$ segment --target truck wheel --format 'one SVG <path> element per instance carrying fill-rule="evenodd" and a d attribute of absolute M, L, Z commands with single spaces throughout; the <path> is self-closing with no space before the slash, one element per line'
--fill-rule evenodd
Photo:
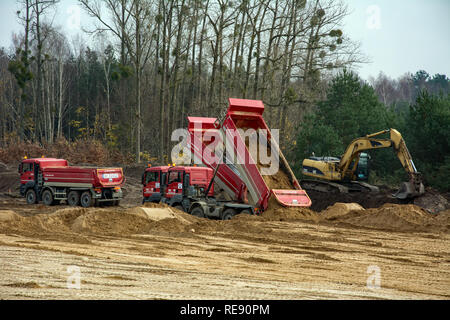
<path fill-rule="evenodd" d="M 67 201 L 68 205 L 73 206 L 78 206 L 78 205 L 80 201 L 80 196 L 78 191 L 70 191 L 68 195 Z"/>
<path fill-rule="evenodd" d="M 38 203 L 37 198 L 36 191 L 35 193 L 34 189 L 28 189 L 26 193 L 26 198 L 27 204 L 34 204 Z"/>
<path fill-rule="evenodd" d="M 54 199 L 53 195 L 51 191 L 47 189 L 47 190 L 44 191 L 42 195 L 42 200 L 45 205 L 49 206 L 53 205 L 54 201 Z"/>
<path fill-rule="evenodd" d="M 82 207 L 87 208 L 91 206 L 93 202 L 92 200 L 92 196 L 90 191 L 86 191 L 81 194 L 80 202 Z"/>
<path fill-rule="evenodd" d="M 114 200 L 114 206 L 119 206 L 120 204 L 120 200 Z"/>
<path fill-rule="evenodd" d="M 236 213 L 236 211 L 235 210 L 231 208 L 228 208 L 224 210 L 222 216 L 222 220 L 229 220 L 233 218 L 233 217 Z"/>
<path fill-rule="evenodd" d="M 191 215 L 196 216 L 202 218 L 206 217 L 205 216 L 202 208 L 198 206 L 199 207 L 195 207 L 191 212 Z"/>

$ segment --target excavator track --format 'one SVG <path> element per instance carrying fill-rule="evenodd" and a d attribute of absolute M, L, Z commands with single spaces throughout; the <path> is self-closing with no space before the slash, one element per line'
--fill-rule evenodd
<path fill-rule="evenodd" d="M 307 190 L 312 190 L 327 193 L 331 192 L 336 193 L 368 192 L 375 193 L 380 191 L 378 187 L 369 184 L 361 181 L 353 181 L 345 183 L 340 183 L 328 181 L 308 179 L 300 181 L 301 187 Z"/>

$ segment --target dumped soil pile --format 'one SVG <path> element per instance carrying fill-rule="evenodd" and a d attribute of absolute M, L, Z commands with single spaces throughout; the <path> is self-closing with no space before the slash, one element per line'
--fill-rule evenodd
<path fill-rule="evenodd" d="M 111 209 L 87 208 L 66 208 L 58 210 L 54 213 L 37 215 L 30 217 L 23 217 L 10 210 L 0 210 L 0 232 L 7 234 L 16 233 L 39 237 L 51 235 L 58 235 L 58 240 L 69 240 L 81 234 L 118 235 L 122 236 L 163 230 L 182 231 L 185 226 L 191 224 L 188 220 L 179 216 L 180 214 L 174 210 L 169 210 L 166 208 L 158 208 L 150 209 L 137 207 L 125 210 L 120 208 Z M 192 220 L 197 218 L 184 214 Z"/>
<path fill-rule="evenodd" d="M 273 194 L 269 200 L 268 209 L 260 217 L 266 221 L 309 221 L 318 222 L 320 218 L 318 214 L 308 208 L 300 207 L 285 207 L 279 204 L 276 200 Z"/>
<path fill-rule="evenodd" d="M 338 202 L 331 206 L 330 206 L 325 210 L 320 213 L 320 218 L 323 219 L 330 220 L 334 220 L 340 217 L 344 216 L 348 214 L 352 211 L 356 211 L 365 210 L 362 206 L 356 203 L 340 203 Z"/>
<path fill-rule="evenodd" d="M 331 220 L 335 221 L 339 224 L 350 225 L 360 227 L 390 231 L 409 232 L 450 232 L 450 227 L 448 215 L 444 213 L 442 217 L 438 219 L 423 209 L 412 204 L 406 205 L 386 204 L 381 207 L 376 209 L 358 210 L 353 210 L 339 216 L 334 216 Z"/>
<path fill-rule="evenodd" d="M 425 194 L 413 200 L 413 203 L 427 210 L 432 213 L 437 213 L 445 210 L 450 209 L 450 203 L 445 197 L 435 190 L 431 188 L 427 188 Z"/>
<path fill-rule="evenodd" d="M 276 174 L 272 175 L 261 175 L 269 189 L 294 189 L 294 188 L 288 177 L 286 173 L 284 173 L 280 168 Z"/>
<path fill-rule="evenodd" d="M 86 237 L 79 235 L 73 233 L 70 227 L 71 223 L 78 217 L 84 213 L 86 209 L 74 208 L 68 208 L 66 209 L 62 209 L 52 214 L 45 214 L 28 217 L 24 217 L 11 210 L 0 210 L 0 233 L 7 234 L 19 234 L 35 238 L 50 240 L 59 240 L 84 244 L 90 242 Z"/>
<path fill-rule="evenodd" d="M 286 173 L 279 168 L 276 174 L 272 175 L 261 175 L 269 189 L 294 189 L 292 184 Z M 269 140 L 265 145 L 261 139 L 258 139 L 258 151 L 262 148 L 267 148 L 266 155 L 271 155 L 271 146 Z M 257 166 L 259 171 L 261 172 L 261 168 L 269 168 L 271 164 L 261 164 L 260 159 L 258 155 L 251 154 L 253 160 L 257 159 Z M 248 152 L 250 153 L 249 142 L 250 144 L 250 138 L 248 139 L 244 136 L 242 136 L 241 131 L 238 130 L 239 133 L 246 146 Z M 240 127 L 244 132 L 251 128 L 247 127 Z"/>

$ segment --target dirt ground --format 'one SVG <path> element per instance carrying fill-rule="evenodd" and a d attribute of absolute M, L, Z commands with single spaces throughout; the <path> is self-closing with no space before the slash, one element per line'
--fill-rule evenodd
<path fill-rule="evenodd" d="M 201 219 L 163 205 L 140 205 L 139 169 L 127 179 L 126 197 L 119 207 L 109 207 L 84 209 L 65 206 L 26 205 L 24 199 L 17 197 L 17 178 L 11 171 L 0 170 L 0 299 L 312 299 L 450 299 L 450 212 L 446 198 L 432 192 L 419 206 L 414 203 L 391 203 L 387 201 L 373 201 L 374 206 L 369 206 L 361 201 L 334 201 L 329 198 L 320 210 L 302 209 L 288 209 L 277 205 L 272 198 L 270 209 L 261 216 L 242 215 L 228 221 Z M 78 280 L 79 288 L 73 286 Z"/>

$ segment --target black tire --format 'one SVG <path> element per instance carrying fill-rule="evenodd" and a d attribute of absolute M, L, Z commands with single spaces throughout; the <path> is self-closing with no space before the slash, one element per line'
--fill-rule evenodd
<path fill-rule="evenodd" d="M 80 199 L 80 203 L 82 207 L 87 208 L 91 206 L 92 206 L 93 202 L 92 195 L 90 191 L 86 191 L 82 193 Z"/>
<path fill-rule="evenodd" d="M 120 204 L 120 200 L 114 200 L 114 206 L 119 206 Z"/>
<path fill-rule="evenodd" d="M 232 219 L 235 214 L 236 216 L 236 212 L 235 210 L 231 208 L 228 208 L 224 210 L 222 216 L 222 220 L 230 220 Z"/>
<path fill-rule="evenodd" d="M 51 190 L 47 189 L 43 192 L 42 197 L 42 201 L 45 205 L 50 206 L 54 204 L 54 198 L 52 193 Z"/>
<path fill-rule="evenodd" d="M 67 200 L 68 205 L 73 206 L 78 206 L 80 201 L 80 195 L 78 191 L 74 191 L 74 190 L 69 192 Z"/>
<path fill-rule="evenodd" d="M 26 196 L 25 194 L 27 204 L 34 204 L 38 203 L 37 197 L 36 193 L 34 189 L 28 189 L 26 192 Z"/>
<path fill-rule="evenodd" d="M 194 208 L 190 213 L 191 215 L 196 216 L 200 218 L 204 218 L 205 217 L 204 212 L 202 208 L 203 207 L 198 206 Z"/>
<path fill-rule="evenodd" d="M 173 207 L 181 211 L 184 211 L 184 209 L 182 205 L 177 205 Z"/>

